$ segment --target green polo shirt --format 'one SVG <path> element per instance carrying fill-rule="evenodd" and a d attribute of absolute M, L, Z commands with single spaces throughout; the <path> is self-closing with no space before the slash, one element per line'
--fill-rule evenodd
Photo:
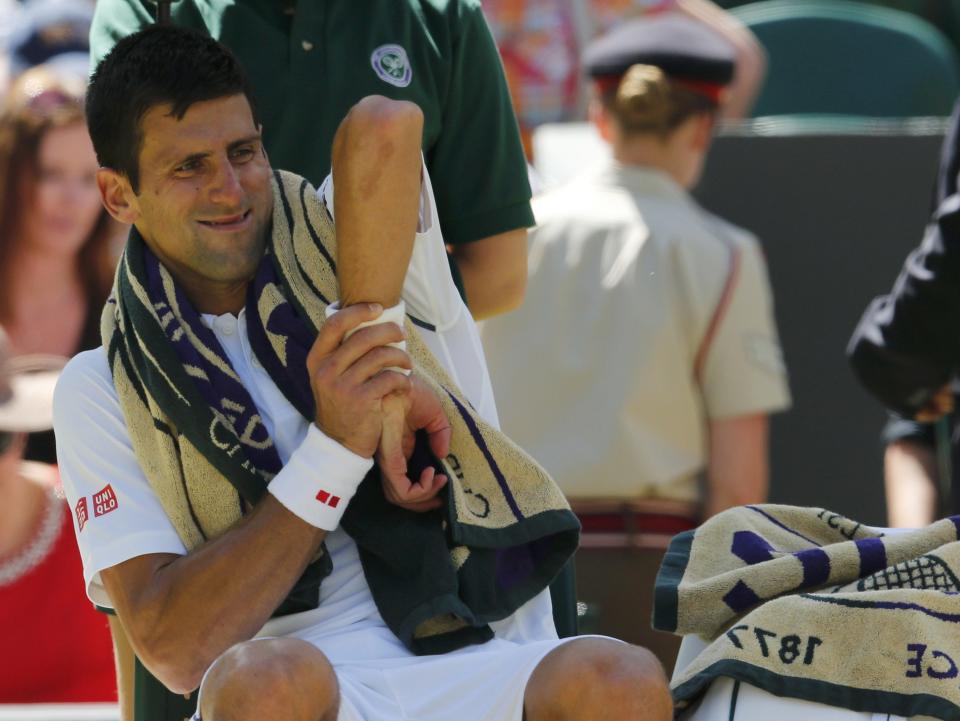
<path fill-rule="evenodd" d="M 299 173 L 317 185 L 329 172 L 331 144 L 337 127 L 349 108 L 364 96 L 375 94 L 415 102 L 425 112 L 424 152 L 434 188 L 444 240 L 452 244 L 466 243 L 502 232 L 533 225 L 526 165 L 499 57 L 477 0 L 178 0 L 172 7 L 173 23 L 206 31 L 233 50 L 250 76 L 264 130 L 265 144 L 273 166 Z M 147 0 L 98 0 L 91 33 L 93 61 L 101 59 L 119 39 L 153 23 L 154 3 Z"/>

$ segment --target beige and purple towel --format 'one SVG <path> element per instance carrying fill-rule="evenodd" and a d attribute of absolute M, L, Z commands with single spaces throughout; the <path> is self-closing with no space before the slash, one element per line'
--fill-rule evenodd
<path fill-rule="evenodd" d="M 960 517 L 948 518 L 916 531 L 883 533 L 827 510 L 777 505 L 757 505 L 731 509 L 672 539 L 656 582 L 654 627 L 680 634 L 696 634 L 712 643 L 675 679 L 672 686 L 679 713 L 695 703 L 715 677 L 732 677 L 781 696 L 805 699 L 854 710 L 950 720 L 960 719 Z"/>

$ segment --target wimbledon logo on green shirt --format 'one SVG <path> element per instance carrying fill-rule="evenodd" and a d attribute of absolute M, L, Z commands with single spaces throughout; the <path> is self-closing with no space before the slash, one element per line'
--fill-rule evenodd
<path fill-rule="evenodd" d="M 394 86 L 403 88 L 408 86 L 412 79 L 412 70 L 405 50 L 400 45 L 388 44 L 376 48 L 371 55 L 371 64 L 375 72 L 380 79 Z"/>

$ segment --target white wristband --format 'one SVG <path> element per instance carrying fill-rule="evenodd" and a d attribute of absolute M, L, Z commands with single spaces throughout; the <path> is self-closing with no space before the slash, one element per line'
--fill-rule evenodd
<path fill-rule="evenodd" d="M 359 456 L 324 434 L 315 424 L 311 423 L 304 440 L 282 469 L 270 482 L 267 489 L 283 506 L 309 524 L 328 531 L 335 530 L 347 506 L 366 474 L 373 465 L 373 460 Z"/>
<path fill-rule="evenodd" d="M 373 320 L 364 322 L 346 333 L 344 341 L 350 338 L 352 334 L 363 328 L 386 323 L 393 323 L 403 329 L 405 320 L 405 304 L 402 299 L 394 306 L 384 309 L 379 317 Z M 325 313 L 327 320 L 342 309 L 338 301 L 327 306 Z M 406 341 L 397 341 L 387 345 L 406 351 Z M 398 367 L 391 367 L 387 369 L 407 375 L 411 374 L 411 370 Z"/>

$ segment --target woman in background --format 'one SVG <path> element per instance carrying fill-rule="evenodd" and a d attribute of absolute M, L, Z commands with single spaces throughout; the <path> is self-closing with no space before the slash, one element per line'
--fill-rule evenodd
<path fill-rule="evenodd" d="M 84 593 L 82 569 L 71 523 L 71 510 L 57 493 L 57 473 L 51 465 L 23 460 L 26 433 L 52 427 L 52 392 L 64 359 L 48 355 L 9 357 L 9 343 L 0 327 L 0 637 L 4 651 L 0 664 L 0 703 L 115 702 L 117 695 L 114 667 L 107 618 L 96 611 Z M 96 510 L 88 505 L 75 509 L 79 523 L 85 523 Z"/>
<path fill-rule="evenodd" d="M 577 556 L 578 597 L 599 611 L 597 631 L 651 648 L 669 670 L 679 642 L 667 634 L 650 635 L 649 624 L 654 577 L 668 538 L 731 506 L 767 500 L 767 414 L 787 408 L 790 398 L 773 317 L 771 295 L 761 248 L 753 235 L 706 212 L 689 194 L 701 175 L 722 101 L 734 74 L 734 49 L 719 33 L 682 15 L 666 14 L 626 22 L 588 47 L 583 58 L 595 92 L 591 117 L 612 151 L 612 160 L 568 184 L 533 200 L 538 225 L 531 233 L 526 301 L 520 310 L 485 322 L 482 334 L 503 429 L 554 476 L 583 522 L 582 544 Z"/>
<path fill-rule="evenodd" d="M 97 160 L 85 126 L 82 100 L 83 82 L 69 83 L 43 65 L 22 73 L 7 96 L 0 119 L 0 323 L 6 328 L 15 355 L 41 353 L 70 357 L 77 352 L 100 345 L 99 315 L 111 285 L 114 260 L 111 241 L 118 237 L 118 227 L 101 206 L 96 183 Z M 25 453 L 28 459 L 55 463 L 55 451 L 52 432 L 31 435 Z"/>

